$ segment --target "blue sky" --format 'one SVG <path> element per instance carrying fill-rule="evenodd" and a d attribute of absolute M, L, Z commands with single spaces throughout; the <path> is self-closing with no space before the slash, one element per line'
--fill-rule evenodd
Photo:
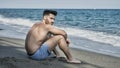
<path fill-rule="evenodd" d="M 0 8 L 74 8 L 77 9 L 75 8 L 80 9 L 120 9 L 120 0 L 0 0 Z"/>

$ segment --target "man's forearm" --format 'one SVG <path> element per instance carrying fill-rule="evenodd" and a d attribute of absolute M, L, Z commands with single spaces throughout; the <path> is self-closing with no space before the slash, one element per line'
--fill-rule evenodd
<path fill-rule="evenodd" d="M 67 34 L 52 34 L 55 35 L 60 35 L 64 37 L 66 41 L 67 37 Z"/>
<path fill-rule="evenodd" d="M 66 41 L 67 37 L 67 34 L 63 29 L 63 33 L 61 34 L 65 39 Z"/>
<path fill-rule="evenodd" d="M 66 41 L 67 37 L 67 34 L 64 34 L 63 36 L 65 39 Z"/>

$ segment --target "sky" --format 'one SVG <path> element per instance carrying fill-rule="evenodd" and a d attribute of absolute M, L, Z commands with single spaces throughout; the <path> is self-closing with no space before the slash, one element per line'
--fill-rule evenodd
<path fill-rule="evenodd" d="M 66 8 L 70 9 L 68 8 L 73 9 L 120 9 L 120 0 L 0 0 L 0 8 L 58 8 L 58 9 L 60 8 L 65 9 L 63 8 L 67 9 Z"/>

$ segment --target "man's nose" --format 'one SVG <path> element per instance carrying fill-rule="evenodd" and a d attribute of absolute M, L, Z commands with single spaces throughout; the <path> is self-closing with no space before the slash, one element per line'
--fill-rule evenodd
<path fill-rule="evenodd" d="M 52 23 L 54 23 L 54 20 L 52 20 Z"/>

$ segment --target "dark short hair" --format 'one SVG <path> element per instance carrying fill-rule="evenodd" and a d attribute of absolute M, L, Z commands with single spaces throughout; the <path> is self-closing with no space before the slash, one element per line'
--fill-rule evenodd
<path fill-rule="evenodd" d="M 53 10 L 50 10 L 46 9 L 45 11 L 44 9 L 43 16 L 46 15 L 52 14 L 56 16 L 57 15 L 57 11 Z"/>

